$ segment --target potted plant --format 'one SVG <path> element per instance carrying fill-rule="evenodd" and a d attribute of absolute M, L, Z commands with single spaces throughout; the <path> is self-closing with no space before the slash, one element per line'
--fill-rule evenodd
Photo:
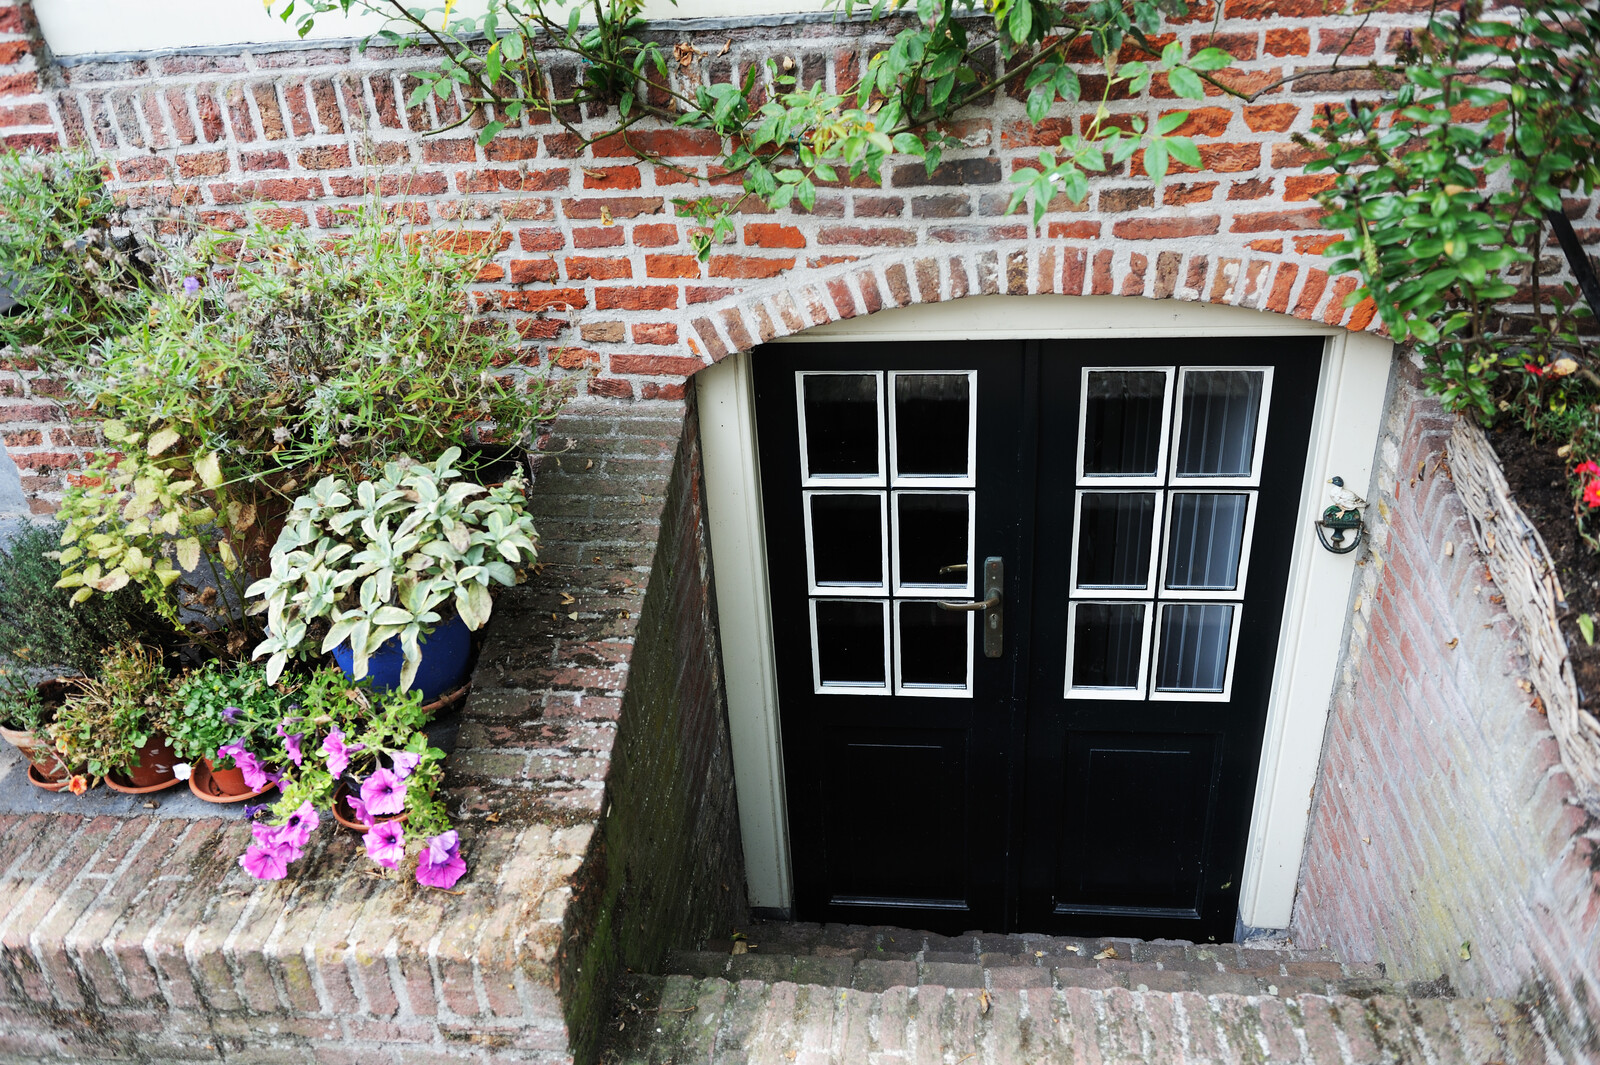
<path fill-rule="evenodd" d="M 229 664 L 214 660 L 186 675 L 177 685 L 162 724 L 180 762 L 177 775 L 187 776 L 191 791 L 207 802 L 234 802 L 258 796 L 275 785 L 275 777 L 265 768 L 264 759 L 276 748 L 279 737 L 274 736 L 283 695 L 268 685 L 260 668 L 247 663 Z"/>
<path fill-rule="evenodd" d="M 264 600 L 251 609 L 267 612 L 267 637 L 255 648 L 254 656 L 268 655 L 266 675 L 274 684 L 290 660 L 331 651 L 351 679 L 371 678 L 375 688 L 420 689 L 425 703 L 458 685 L 469 664 L 470 632 L 483 628 L 492 613 L 491 585 L 516 585 L 536 558 L 536 533 L 526 512 L 520 476 L 490 490 L 464 481 L 455 466 L 459 449 L 450 448 L 434 464 L 391 462 L 378 479 L 350 486 L 342 477 L 324 477 L 296 501 L 272 550 L 270 575 L 250 585 L 245 594 Z"/>
<path fill-rule="evenodd" d="M 63 705 L 49 731 L 69 764 L 81 765 L 90 776 L 102 778 L 115 790 L 138 793 L 160 790 L 178 783 L 176 755 L 160 726 L 170 692 L 170 683 L 159 653 L 134 641 L 112 648 L 98 678 L 85 679 Z"/>
<path fill-rule="evenodd" d="M 253 840 L 239 864 L 258 879 L 282 879 L 327 813 L 363 834 L 367 855 L 384 868 L 394 870 L 413 852 L 416 856 L 415 878 L 423 885 L 450 888 L 466 870 L 458 839 L 437 791 L 442 778 L 443 752 L 430 746 L 422 727 L 427 717 L 418 692 L 375 691 L 365 684 L 353 684 L 338 670 L 329 668 L 313 674 L 292 697 L 286 697 L 278 729 L 284 740 L 273 761 L 281 776 L 282 793 L 267 823 L 253 825 Z"/>
<path fill-rule="evenodd" d="M 74 678 L 51 678 L 37 685 L 29 683 L 25 676 L 12 669 L 0 669 L 0 738 L 18 748 L 29 763 L 28 776 L 30 783 L 47 790 L 58 791 L 72 786 L 76 778 L 56 748 L 48 729 L 68 694 L 77 689 L 78 681 Z M 87 782 L 83 781 L 74 791 L 81 794 Z"/>

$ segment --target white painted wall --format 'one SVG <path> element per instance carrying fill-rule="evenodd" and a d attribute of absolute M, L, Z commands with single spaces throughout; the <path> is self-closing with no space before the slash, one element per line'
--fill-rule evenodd
<path fill-rule="evenodd" d="M 1281 929 L 1288 927 L 1305 841 L 1312 789 L 1316 778 L 1358 553 L 1336 556 L 1318 548 L 1311 524 L 1325 506 L 1326 478 L 1339 473 L 1349 484 L 1368 484 L 1391 367 L 1392 343 L 1382 338 L 1254 310 L 1168 300 L 1042 296 L 983 296 L 901 309 L 840 321 L 783 339 L 793 341 L 871 342 L 1048 337 L 1321 336 L 1327 338 L 1291 564 L 1290 580 L 1248 843 L 1239 914 L 1248 927 Z M 792 901 L 785 804 L 749 354 L 732 356 L 697 376 L 711 534 L 732 742 L 751 905 L 787 909 Z"/>
<path fill-rule="evenodd" d="M 34 8 L 46 39 L 56 56 L 111 54 L 250 44 L 300 41 L 294 26 L 268 15 L 261 0 L 35 0 Z M 647 0 L 644 16 L 652 20 L 771 15 L 824 10 L 826 0 L 677 0 Z M 361 37 L 381 27 L 383 20 L 370 16 L 345 18 L 337 13 L 318 16 L 315 29 L 307 40 L 334 40 Z M 485 8 L 484 0 L 459 0 L 452 13 L 479 15 Z"/>

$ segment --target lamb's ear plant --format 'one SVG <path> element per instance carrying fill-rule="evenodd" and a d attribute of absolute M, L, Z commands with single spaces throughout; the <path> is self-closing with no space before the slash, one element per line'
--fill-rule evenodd
<path fill-rule="evenodd" d="M 520 476 L 490 490 L 462 480 L 454 465 L 460 452 L 453 447 L 432 464 L 394 462 L 386 465 L 382 477 L 352 486 L 336 476 L 324 478 L 295 502 L 271 554 L 271 573 L 246 589 L 246 595 L 264 600 L 250 609 L 267 613 L 267 637 L 255 648 L 255 657 L 268 656 L 267 677 L 275 683 L 291 659 L 308 657 L 315 650 L 326 653 L 348 640 L 352 650 L 355 679 L 367 676 L 369 656 L 391 638 L 398 638 L 404 656 L 400 689 L 409 689 L 421 660 L 420 641 L 453 611 L 474 632 L 488 622 L 492 608 L 490 585 L 513 586 L 536 559 L 536 532 L 525 509 Z"/>

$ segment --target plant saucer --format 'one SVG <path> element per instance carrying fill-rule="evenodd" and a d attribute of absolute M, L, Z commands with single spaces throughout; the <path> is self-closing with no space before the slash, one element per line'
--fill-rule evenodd
<path fill-rule="evenodd" d="M 107 775 L 104 779 L 107 786 L 113 790 L 121 793 L 135 795 L 153 793 L 169 789 L 183 783 L 175 777 L 169 780 L 146 786 L 139 787 L 119 782 L 113 775 Z"/>
<path fill-rule="evenodd" d="M 189 788 L 196 797 L 204 801 L 217 804 L 231 804 L 250 800 L 258 797 L 276 788 L 277 784 L 270 784 L 263 788 L 236 795 L 225 794 L 216 786 L 209 766 L 202 760 L 193 764 L 188 782 Z"/>
<path fill-rule="evenodd" d="M 47 780 L 39 770 L 37 766 L 30 762 L 27 769 L 27 777 L 30 784 L 49 792 L 58 792 L 67 788 L 71 780 L 71 774 L 66 775 L 59 781 Z"/>

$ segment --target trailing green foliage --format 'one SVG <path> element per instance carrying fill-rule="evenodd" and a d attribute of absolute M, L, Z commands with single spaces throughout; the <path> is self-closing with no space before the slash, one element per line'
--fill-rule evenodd
<path fill-rule="evenodd" d="M 176 686 L 161 724 L 179 758 L 190 763 L 208 758 L 221 769 L 234 768 L 234 759 L 218 756 L 218 747 L 237 742 L 252 752 L 263 753 L 278 746 L 274 731 L 285 695 L 269 686 L 260 668 L 243 662 L 229 664 L 214 660 L 183 677 Z"/>
<path fill-rule="evenodd" d="M 725 83 L 673 78 L 672 70 L 693 66 L 700 53 L 682 44 L 670 55 L 648 35 L 639 0 L 489 0 L 483 15 L 451 17 L 452 1 L 441 8 L 409 7 L 395 0 L 267 0 L 267 7 L 306 34 L 325 12 L 377 14 L 389 21 L 365 42 L 430 52 L 432 63 L 417 70 L 409 106 L 461 96 L 468 106 L 452 129 L 482 114 L 481 145 L 533 112 L 560 122 L 585 145 L 613 137 L 635 154 L 702 183 L 731 174 L 742 182 L 742 194 L 681 202 L 705 229 L 692 238 L 701 257 L 732 232 L 734 211 L 749 197 L 774 208 L 813 206 L 819 184 L 866 177 L 881 184 L 883 164 L 896 152 L 922 158 L 931 174 L 954 141 L 937 127 L 965 107 L 1019 81 L 1026 92 L 1028 117 L 1037 124 L 1059 103 L 1091 105 L 1095 114 L 1083 133 L 1070 133 L 1040 155 L 1039 168 L 1018 170 L 1012 210 L 1028 202 L 1036 225 L 1059 193 L 1080 202 L 1087 193 L 1087 176 L 1128 160 L 1142 147 L 1145 173 L 1159 185 L 1173 160 L 1199 166 L 1199 153 L 1190 138 L 1174 135 L 1187 113 L 1166 115 L 1150 128 L 1137 119 L 1131 132 L 1107 122 L 1106 99 L 1121 89 L 1139 93 L 1162 70 L 1178 97 L 1201 98 L 1211 75 L 1232 62 L 1226 52 L 1210 47 L 1189 58 L 1177 42 L 1158 49 L 1150 40 L 1165 18 L 1187 14 L 1185 0 L 991 0 L 839 1 L 843 17 L 857 13 L 898 26 L 890 46 L 872 56 L 858 83 L 830 93 L 822 85 L 800 86 L 789 61 L 773 60 Z M 724 149 L 706 171 L 691 169 L 629 135 L 647 119 L 718 133 Z M 1067 52 L 1084 45 L 1103 65 L 1106 77 L 1100 99 L 1086 101 Z M 575 113 L 594 113 L 595 105 L 615 106 L 615 120 L 597 133 L 579 129 Z M 556 87 L 576 63 L 576 88 L 564 96 Z M 1147 58 L 1124 64 L 1117 57 L 1126 44 Z"/>
<path fill-rule="evenodd" d="M 98 345 L 125 332 L 140 317 L 155 288 L 151 281 L 154 252 L 139 247 L 130 231 L 122 227 L 119 213 L 102 179 L 102 165 L 84 150 L 45 154 L 7 152 L 0 155 L 0 284 L 18 298 L 19 311 L 0 318 L 0 347 L 11 346 L 20 356 L 77 362 L 87 358 Z"/>
<path fill-rule="evenodd" d="M 60 524 L 28 526 L 0 548 L 0 658 L 17 667 L 61 668 L 95 677 L 100 672 L 106 647 L 148 635 L 159 638 L 167 626 L 134 588 L 122 590 L 73 607 L 73 592 L 56 588 L 62 570 L 56 558 L 62 528 Z"/>

